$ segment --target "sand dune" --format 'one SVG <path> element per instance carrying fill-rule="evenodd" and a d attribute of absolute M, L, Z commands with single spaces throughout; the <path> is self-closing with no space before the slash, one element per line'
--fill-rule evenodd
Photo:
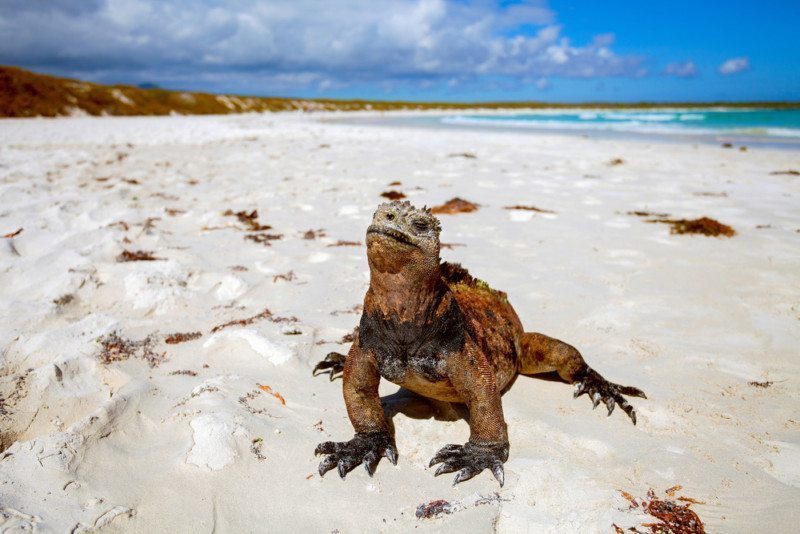
<path fill-rule="evenodd" d="M 800 336 L 800 180 L 772 171 L 800 168 L 798 152 L 758 148 L 741 153 L 716 146 L 518 134 L 347 125 L 290 115 L 4 120 L 0 125 L 0 234 L 21 233 L 0 240 L 0 529 L 55 531 L 334 531 L 607 532 L 655 521 L 620 494 L 620 489 L 640 498 L 679 485 L 710 532 L 791 531 L 800 517 L 800 386 L 797 342 Z M 382 461 L 373 479 L 359 468 L 342 481 L 332 473 L 320 479 L 312 450 L 319 441 L 351 437 L 339 383 L 311 375 L 311 369 L 328 351 L 348 349 L 342 339 L 356 324 L 368 277 L 362 236 L 383 191 L 399 190 L 416 204 L 437 205 L 457 196 L 481 205 L 475 212 L 442 216 L 444 259 L 464 263 L 476 275 L 508 293 L 526 327 L 570 341 L 609 379 L 643 388 L 650 399 L 636 401 L 640 424 L 634 428 L 621 412 L 608 417 L 559 381 L 521 377 L 503 399 L 512 447 L 502 490 L 488 472 L 454 488 L 449 477 L 434 478 L 426 463 L 442 444 L 466 440 L 467 422 L 438 420 L 429 406 L 383 383 L 401 455 L 397 468 Z M 638 210 L 690 219 L 709 216 L 735 228 L 731 238 L 670 234 L 670 228 L 627 213 Z M 418 505 L 448 500 L 447 512 L 417 519 Z M 118 261 L 124 252 L 153 256 L 152 261 Z M 165 343 L 175 333 L 193 334 L 183 343 Z M 546 212 L 503 207 L 534 206 Z"/>

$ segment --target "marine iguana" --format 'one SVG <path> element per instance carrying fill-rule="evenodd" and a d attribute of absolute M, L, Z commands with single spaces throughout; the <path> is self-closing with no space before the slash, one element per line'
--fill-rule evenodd
<path fill-rule="evenodd" d="M 636 412 L 622 395 L 646 398 L 640 389 L 611 383 L 586 364 L 578 350 L 568 344 L 542 334 L 525 331 L 506 294 L 471 276 L 464 267 L 439 260 L 441 223 L 428 209 L 416 209 L 407 201 L 380 204 L 366 234 L 370 281 L 359 326 L 347 356 L 331 352 L 313 371 L 329 370 L 332 378 L 343 371 L 343 394 L 348 414 L 356 433 L 348 442 L 321 442 L 314 453 L 327 455 L 318 466 L 321 477 L 336 466 L 341 477 L 362 463 L 371 477 L 381 456 L 396 464 L 398 455 L 377 391 L 381 377 L 427 398 L 466 405 L 469 413 L 470 438 L 465 445 L 446 444 L 430 461 L 430 467 L 442 463 L 434 475 L 458 471 L 453 484 L 467 480 L 489 468 L 502 487 L 504 480 L 503 464 L 509 455 L 509 442 L 501 401 L 502 392 L 518 374 L 528 375 L 556 371 L 564 381 L 575 384 L 575 398 L 587 392 L 595 407 L 604 401 L 610 416 L 617 403 L 636 425 Z"/>

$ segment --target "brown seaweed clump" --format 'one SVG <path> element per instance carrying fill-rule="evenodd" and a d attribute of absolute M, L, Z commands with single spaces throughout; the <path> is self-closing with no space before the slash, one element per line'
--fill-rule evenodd
<path fill-rule="evenodd" d="M 616 166 L 621 165 L 625 163 L 625 160 L 621 158 L 617 157 L 610 160 L 608 163 L 609 166 Z"/>
<path fill-rule="evenodd" d="M 388 190 L 380 194 L 381 197 L 386 198 L 390 200 L 397 200 L 401 199 L 406 198 L 405 194 L 399 191 L 393 190 Z"/>
<path fill-rule="evenodd" d="M 152 252 L 148 251 L 141 251 L 143 250 L 133 251 L 123 250 L 123 252 L 116 257 L 116 262 L 124 262 L 147 261 L 158 261 L 163 260 L 163 258 L 155 257 Z"/>
<path fill-rule="evenodd" d="M 792 169 L 787 170 L 777 171 L 770 172 L 770 175 L 779 175 L 796 176 L 800 176 L 800 171 Z"/>
<path fill-rule="evenodd" d="M 325 237 L 327 234 L 324 229 L 319 229 L 315 230 L 311 229 L 303 233 L 303 240 L 313 240 L 318 238 Z"/>
<path fill-rule="evenodd" d="M 246 231 L 256 232 L 265 231 L 271 229 L 271 226 L 260 224 L 258 220 L 259 216 L 257 210 L 252 210 L 251 212 L 241 211 L 234 212 L 229 209 L 222 213 L 225 216 L 229 216 L 236 217 L 238 221 L 246 226 Z"/>
<path fill-rule="evenodd" d="M 671 234 L 697 234 L 715 237 L 732 237 L 737 234 L 733 228 L 708 217 L 703 217 L 696 219 L 652 219 L 645 222 L 652 223 L 661 223 L 671 225 Z"/>
<path fill-rule="evenodd" d="M 669 213 L 664 213 L 652 212 L 640 210 L 634 211 L 628 211 L 626 214 L 639 217 L 655 217 L 664 218 L 669 217 Z"/>
<path fill-rule="evenodd" d="M 137 348 L 135 342 L 119 336 L 115 331 L 105 336 L 101 337 L 98 341 L 101 347 L 99 358 L 103 364 L 109 364 L 114 362 L 127 360 L 134 354 Z"/>
<path fill-rule="evenodd" d="M 295 317 L 284 317 L 274 316 L 272 312 L 269 309 L 265 308 L 262 312 L 250 317 L 242 319 L 233 320 L 216 326 L 211 329 L 211 333 L 215 333 L 223 329 L 234 326 L 247 326 L 261 320 L 268 320 L 275 323 L 293 322 L 297 322 L 300 320 Z"/>
<path fill-rule="evenodd" d="M 417 508 L 415 514 L 418 519 L 431 519 L 443 515 L 453 513 L 453 508 L 449 501 L 442 499 L 440 499 L 421 504 Z"/>
<path fill-rule="evenodd" d="M 513 210 L 532 211 L 540 213 L 556 213 L 551 210 L 542 209 L 535 206 L 527 205 L 514 205 L 512 206 L 506 206 L 502 209 Z"/>
<path fill-rule="evenodd" d="M 479 205 L 463 199 L 456 197 L 441 205 L 435 206 L 430 209 L 433 214 L 448 214 L 467 213 L 475 211 L 479 208 Z"/>
<path fill-rule="evenodd" d="M 167 335 L 165 339 L 165 343 L 170 344 L 177 344 L 186 342 L 194 340 L 199 338 L 203 335 L 201 332 L 190 332 L 186 333 L 176 333 Z"/>
<path fill-rule="evenodd" d="M 272 234 L 263 232 L 259 233 L 249 234 L 244 237 L 245 240 L 249 240 L 261 245 L 266 246 L 271 246 L 271 241 L 283 239 L 283 234 Z"/>
<path fill-rule="evenodd" d="M 135 341 L 122 337 L 116 332 L 113 332 L 98 339 L 100 346 L 100 352 L 98 357 L 103 364 L 107 365 L 112 363 L 126 360 L 133 356 L 137 356 L 146 361 L 151 368 L 155 367 L 166 360 L 166 352 L 159 353 L 154 350 L 157 340 L 154 335 L 150 335 L 139 341 Z"/>
<path fill-rule="evenodd" d="M 666 489 L 667 499 L 660 499 L 656 497 L 655 493 L 651 488 L 647 493 L 647 497 L 639 502 L 630 494 L 620 490 L 621 495 L 630 502 L 630 509 L 641 507 L 644 512 L 659 520 L 659 523 L 645 523 L 640 526 L 647 528 L 651 534 L 705 534 L 704 526 L 698 515 L 690 508 L 691 504 L 705 504 L 691 497 L 680 496 L 672 500 L 675 493 L 683 487 L 679 485 Z M 617 534 L 627 532 L 614 523 L 613 528 Z M 631 527 L 626 531 L 642 534 L 642 531 L 635 527 Z M 682 501 L 688 504 L 680 504 L 675 501 Z"/>

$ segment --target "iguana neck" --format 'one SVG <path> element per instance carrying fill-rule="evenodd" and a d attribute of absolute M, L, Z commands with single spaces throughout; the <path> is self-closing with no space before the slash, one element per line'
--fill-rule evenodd
<path fill-rule="evenodd" d="M 404 271 L 396 273 L 384 273 L 371 269 L 370 286 L 365 299 L 365 312 L 372 314 L 378 313 L 384 317 L 391 317 L 402 322 L 424 323 L 426 319 L 434 315 L 447 289 L 441 278 L 439 267 L 434 270 L 422 276 L 418 274 L 414 275 Z"/>

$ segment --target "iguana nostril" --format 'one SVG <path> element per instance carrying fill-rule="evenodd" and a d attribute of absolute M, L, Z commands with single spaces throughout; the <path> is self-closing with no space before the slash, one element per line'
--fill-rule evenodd
<path fill-rule="evenodd" d="M 390 221 L 393 220 L 394 220 L 395 216 L 393 213 L 389 213 L 386 215 L 386 219 Z"/>

